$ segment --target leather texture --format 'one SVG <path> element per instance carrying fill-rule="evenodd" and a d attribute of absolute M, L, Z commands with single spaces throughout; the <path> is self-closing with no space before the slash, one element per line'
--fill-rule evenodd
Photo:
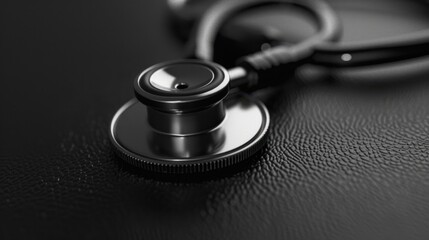
<path fill-rule="evenodd" d="M 165 5 L 164 1 L 10 1 L 6 0 L 1 8 L 1 72 L 0 105 L 3 113 L 0 122 L 0 239 L 407 239 L 429 239 L 429 61 L 423 59 L 385 66 L 353 70 L 323 69 L 307 65 L 298 71 L 296 79 L 285 78 L 285 86 L 254 93 L 267 104 L 272 120 L 267 144 L 260 154 L 239 166 L 210 174 L 188 178 L 173 176 L 168 178 L 141 171 L 126 164 L 114 155 L 107 133 L 111 119 L 116 110 L 132 96 L 132 80 L 140 71 L 159 61 L 180 58 L 184 48 L 170 33 L 166 26 Z M 429 27 L 425 6 L 415 2 L 395 1 L 378 5 L 374 2 L 335 1 L 334 5 L 341 14 L 345 28 L 345 41 L 355 41 L 400 34 Z"/>

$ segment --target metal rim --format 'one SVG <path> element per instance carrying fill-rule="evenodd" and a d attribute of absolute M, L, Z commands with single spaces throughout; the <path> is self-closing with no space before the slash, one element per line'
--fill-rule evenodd
<path fill-rule="evenodd" d="M 167 109 L 188 109 L 201 108 L 202 106 L 214 104 L 226 97 L 229 91 L 229 75 L 226 69 L 218 64 L 204 60 L 186 59 L 182 60 L 174 60 L 161 63 L 151 66 L 139 75 L 134 82 L 134 90 L 136 97 L 143 103 L 154 108 Z M 155 70 L 168 66 L 172 66 L 176 64 L 186 64 L 186 63 L 204 66 L 213 71 L 214 77 L 212 83 L 186 94 L 180 94 L 176 92 L 168 94 L 168 93 L 157 90 L 149 83 L 149 79 Z"/>
<path fill-rule="evenodd" d="M 176 159 L 172 158 L 167 160 L 161 160 L 151 157 L 139 155 L 129 150 L 118 141 L 116 131 L 116 126 L 122 114 L 135 104 L 141 104 L 135 99 L 131 100 L 121 107 L 115 115 L 112 120 L 109 133 L 110 139 L 118 156 L 127 162 L 133 165 L 146 170 L 164 173 L 181 174 L 204 172 L 226 167 L 232 165 L 250 157 L 263 147 L 266 141 L 269 122 L 269 115 L 268 111 L 262 102 L 249 96 L 244 94 L 239 94 L 244 98 L 256 106 L 259 110 L 263 120 L 258 132 L 249 141 L 242 143 L 239 147 L 223 153 L 212 155 L 206 155 L 184 159 Z"/>

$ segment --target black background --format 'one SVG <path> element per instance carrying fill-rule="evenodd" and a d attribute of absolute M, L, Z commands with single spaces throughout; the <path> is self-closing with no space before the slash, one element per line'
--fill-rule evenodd
<path fill-rule="evenodd" d="M 53 238 L 194 239 L 427 239 L 429 235 L 429 61 L 423 60 L 356 70 L 329 70 L 306 66 L 299 71 L 295 80 L 285 77 L 286 84 L 273 95 L 259 93 L 268 106 L 272 119 L 268 143 L 265 149 L 245 165 L 208 179 L 187 181 L 161 178 L 135 169 L 125 164 L 113 154 L 107 135 L 109 123 L 116 110 L 133 96 L 132 81 L 139 72 L 160 61 L 180 58 L 184 53 L 183 44 L 174 37 L 167 25 L 166 3 L 158 0 L 106 1 L 3 1 L 0 8 L 1 45 L 0 132 L 0 239 Z M 334 6 L 341 14 L 345 28 L 344 41 L 366 40 L 429 28 L 428 6 L 410 1 L 387 1 L 380 4 L 373 1 L 335 1 Z"/>

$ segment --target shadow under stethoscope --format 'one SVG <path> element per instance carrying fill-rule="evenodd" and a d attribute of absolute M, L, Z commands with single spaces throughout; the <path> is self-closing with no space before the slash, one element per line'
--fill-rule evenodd
<path fill-rule="evenodd" d="M 175 174 L 169 173 L 155 172 L 139 168 L 128 163 L 120 159 L 115 156 L 115 157 L 119 171 L 123 172 L 130 177 L 138 179 L 153 180 L 164 182 L 187 183 L 192 183 L 210 181 L 218 179 L 223 179 L 235 176 L 236 175 L 257 168 L 258 161 L 267 149 L 263 149 L 253 156 L 245 160 L 231 166 L 206 172 L 189 174 Z"/>

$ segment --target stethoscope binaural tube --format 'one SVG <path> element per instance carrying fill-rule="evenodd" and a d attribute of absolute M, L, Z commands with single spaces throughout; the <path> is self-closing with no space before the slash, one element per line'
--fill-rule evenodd
<path fill-rule="evenodd" d="M 195 46 L 194 55 L 196 58 L 213 61 L 213 50 L 214 42 L 220 28 L 229 20 L 234 16 L 250 9 L 256 8 L 268 5 L 282 5 L 286 4 L 298 7 L 306 11 L 315 19 L 319 29 L 317 33 L 305 40 L 295 45 L 280 45 L 240 58 L 237 64 L 243 74 L 239 78 L 239 85 L 233 82 L 237 79 L 232 79 L 232 86 L 246 88 L 258 88 L 258 84 L 262 87 L 268 85 L 269 78 L 264 77 L 273 69 L 307 60 L 313 55 L 315 47 L 325 42 L 337 41 L 340 37 L 342 30 L 340 22 L 334 10 L 327 4 L 323 1 L 310 0 L 237 0 L 235 1 L 221 1 L 216 3 L 204 14 L 196 28 L 194 36 Z M 234 68 L 234 72 L 241 71 Z M 258 80 L 263 80 L 263 84 Z M 247 78 L 248 81 L 242 80 Z"/>
<path fill-rule="evenodd" d="M 385 38 L 353 43 L 333 43 L 330 41 L 320 42 L 312 48 L 306 48 L 313 50 L 312 55 L 303 62 L 321 66 L 340 68 L 358 67 L 390 63 L 415 58 L 427 56 L 429 53 L 429 30 L 422 30 L 417 32 L 394 37 Z M 177 13 L 191 7 L 184 2 L 180 4 L 176 3 L 171 9 L 173 13 Z M 266 38 L 266 41 L 282 42 L 281 38 L 265 35 L 261 31 L 258 34 L 254 33 L 260 38 Z M 310 1 L 309 2 L 303 1 L 303 5 L 298 7 L 306 9 L 304 5 L 309 6 L 306 10 L 317 9 L 312 5 L 318 3 Z M 222 8 L 226 8 L 229 3 L 226 1 L 219 1 L 214 4 L 226 5 Z M 176 16 L 176 21 L 185 21 L 182 13 Z M 318 8 L 318 14 L 325 12 L 324 16 L 334 16 L 334 13 L 326 14 L 326 11 L 319 11 L 323 8 Z M 247 34 L 247 38 L 243 37 L 243 41 L 250 40 L 254 37 Z M 268 1 L 263 4 L 272 4 L 277 1 Z M 294 64 L 288 63 L 281 67 L 287 67 Z M 317 22 L 323 23 L 320 19 L 316 17 Z M 187 21 L 189 25 L 191 21 L 189 16 Z M 194 11 L 193 16 L 195 17 L 196 13 Z M 258 31 L 258 29 L 253 29 L 253 31 Z M 205 43 L 204 46 L 210 46 Z M 220 10 L 223 6 L 218 7 Z M 238 28 L 234 25 L 234 29 Z M 174 2 L 174 0 L 169 1 Z"/>

